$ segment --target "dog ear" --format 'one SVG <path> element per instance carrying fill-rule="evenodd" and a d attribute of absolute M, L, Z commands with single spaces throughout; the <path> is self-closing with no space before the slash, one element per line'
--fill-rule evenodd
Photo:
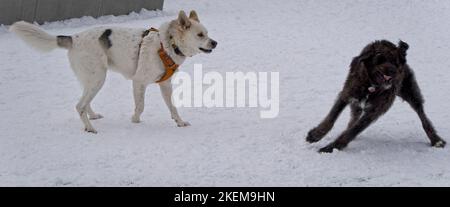
<path fill-rule="evenodd" d="M 190 12 L 189 19 L 191 19 L 197 22 L 200 22 L 199 18 L 195 10 L 193 10 Z"/>
<path fill-rule="evenodd" d="M 366 81 L 370 80 L 369 70 L 371 70 L 373 66 L 374 58 L 374 56 L 376 56 L 372 50 L 370 50 L 363 52 L 361 55 L 355 58 L 355 63 L 353 64 L 352 62 L 352 67 L 358 68 L 356 69 L 357 73 L 358 73 L 361 80 Z"/>
<path fill-rule="evenodd" d="M 409 45 L 405 42 L 400 40 L 398 44 L 399 45 L 398 48 L 402 51 L 406 52 L 409 48 Z"/>
<path fill-rule="evenodd" d="M 374 56 L 372 52 L 368 52 L 361 54 L 358 58 L 359 63 L 365 64 L 363 65 L 367 68 L 372 66 L 373 64 L 373 58 Z"/>
<path fill-rule="evenodd" d="M 182 29 L 189 29 L 191 25 L 191 23 L 185 12 L 182 9 L 179 13 L 178 20 L 179 24 L 184 28 Z"/>
<path fill-rule="evenodd" d="M 400 40 L 398 44 L 399 54 L 400 57 L 399 57 L 401 64 L 405 64 L 406 62 L 407 50 L 409 49 L 409 45 L 407 43 Z"/>
<path fill-rule="evenodd" d="M 371 53 L 366 51 L 360 55 L 355 57 L 352 61 L 350 66 L 358 75 L 362 80 L 365 80 L 369 78 L 368 71 L 369 66 L 368 66 L 370 63 L 372 58 L 372 54 Z"/>
<path fill-rule="evenodd" d="M 368 58 L 370 57 L 361 55 L 354 58 L 351 64 L 351 68 L 356 72 L 361 80 L 365 80 L 369 79 L 368 68 L 367 64 L 363 62 L 369 61 L 367 60 L 371 58 Z"/>

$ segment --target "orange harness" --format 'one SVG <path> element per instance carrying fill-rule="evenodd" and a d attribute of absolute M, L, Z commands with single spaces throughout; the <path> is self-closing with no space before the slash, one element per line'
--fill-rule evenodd
<path fill-rule="evenodd" d="M 159 44 L 161 44 L 161 48 L 158 51 L 158 53 L 166 71 L 165 75 L 156 83 L 160 83 L 167 80 L 172 77 L 174 73 L 175 73 L 179 66 L 179 65 L 174 62 L 173 60 L 167 53 L 164 49 L 162 43 Z"/>
<path fill-rule="evenodd" d="M 180 66 L 174 62 L 172 58 L 168 55 L 163 46 L 162 42 L 160 43 L 161 47 L 158 51 L 158 54 L 163 64 L 166 71 L 164 75 L 162 76 L 160 80 L 156 81 L 156 83 L 160 83 L 165 81 L 171 78 L 178 68 Z M 159 32 L 159 30 L 154 28 L 152 28 L 144 32 L 143 37 L 147 36 L 149 32 Z"/>

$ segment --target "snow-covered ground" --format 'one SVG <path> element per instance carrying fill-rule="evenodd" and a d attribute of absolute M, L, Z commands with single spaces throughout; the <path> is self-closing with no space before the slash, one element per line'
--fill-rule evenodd
<path fill-rule="evenodd" d="M 209 55 L 200 55 L 188 60 L 181 70 L 191 73 L 195 63 L 203 63 L 203 71 L 280 71 L 280 115 L 274 119 L 260 119 L 258 108 L 180 108 L 180 114 L 193 125 L 188 128 L 177 128 L 171 119 L 156 86 L 150 86 L 147 92 L 146 110 L 143 115 L 144 122 L 138 125 L 131 123 L 130 118 L 134 108 L 130 81 L 115 73 L 109 73 L 106 84 L 94 101 L 92 107 L 106 118 L 92 122 L 100 134 L 94 135 L 85 133 L 75 109 L 81 91 L 63 50 L 42 54 L 32 50 L 2 27 L 0 33 L 0 186 L 276 186 L 450 186 L 450 150 L 431 148 L 419 120 L 407 104 L 398 100 L 390 111 L 362 134 L 343 151 L 332 154 L 317 154 L 317 149 L 333 140 L 345 127 L 349 111 L 345 111 L 333 130 L 322 142 L 311 145 L 304 142 L 305 134 L 325 116 L 342 86 L 351 58 L 359 53 L 363 46 L 374 40 L 384 38 L 397 42 L 400 38 L 410 44 L 409 63 L 415 70 L 425 98 L 428 115 L 443 138 L 450 141 L 450 114 L 448 110 L 450 81 L 450 2 L 444 0 L 436 1 L 385 0 L 379 1 L 329 0 L 311 1 L 285 0 L 281 1 L 263 0 L 242 1 L 238 0 L 215 1 L 209 0 L 166 0 L 163 12 L 145 12 L 124 17 L 85 18 L 47 24 L 43 27 L 53 34 L 72 34 L 91 27 L 105 24 L 132 27 L 150 27 L 175 18 L 178 10 L 196 9 L 202 22 L 206 25 L 212 38 L 218 40 L 219 48 Z"/>

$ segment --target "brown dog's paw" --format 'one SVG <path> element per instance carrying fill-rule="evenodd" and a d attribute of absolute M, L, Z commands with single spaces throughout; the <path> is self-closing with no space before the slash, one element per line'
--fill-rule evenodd
<path fill-rule="evenodd" d="M 334 149 L 339 150 L 337 151 L 344 149 L 347 145 L 347 143 L 334 142 L 332 143 L 331 143 L 325 147 L 322 148 L 317 152 L 322 153 L 333 153 Z"/>
<path fill-rule="evenodd" d="M 333 153 L 333 152 L 335 148 L 334 146 L 329 146 L 331 145 L 324 147 L 318 150 L 320 151 L 317 152 L 322 153 Z"/>
<path fill-rule="evenodd" d="M 442 140 L 437 141 L 432 143 L 432 147 L 440 148 L 444 148 L 446 144 L 446 142 L 445 141 L 441 139 Z"/>
<path fill-rule="evenodd" d="M 310 143 L 314 143 L 319 141 L 323 138 L 324 134 L 324 133 L 319 130 L 315 128 L 315 129 L 310 130 L 308 133 L 307 138 L 306 136 L 306 141 Z"/>

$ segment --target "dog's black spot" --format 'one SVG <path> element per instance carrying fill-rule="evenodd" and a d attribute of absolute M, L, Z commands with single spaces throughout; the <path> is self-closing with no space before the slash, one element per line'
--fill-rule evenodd
<path fill-rule="evenodd" d="M 104 33 L 100 36 L 99 40 L 103 47 L 106 47 L 104 48 L 108 49 L 112 47 L 112 42 L 111 42 L 110 38 L 109 38 L 112 33 L 112 30 L 110 29 L 106 29 Z"/>
<path fill-rule="evenodd" d="M 67 48 L 67 49 L 72 47 L 72 37 L 70 36 L 65 36 L 59 35 L 61 36 L 57 36 L 57 44 L 58 46 L 63 48 Z"/>

